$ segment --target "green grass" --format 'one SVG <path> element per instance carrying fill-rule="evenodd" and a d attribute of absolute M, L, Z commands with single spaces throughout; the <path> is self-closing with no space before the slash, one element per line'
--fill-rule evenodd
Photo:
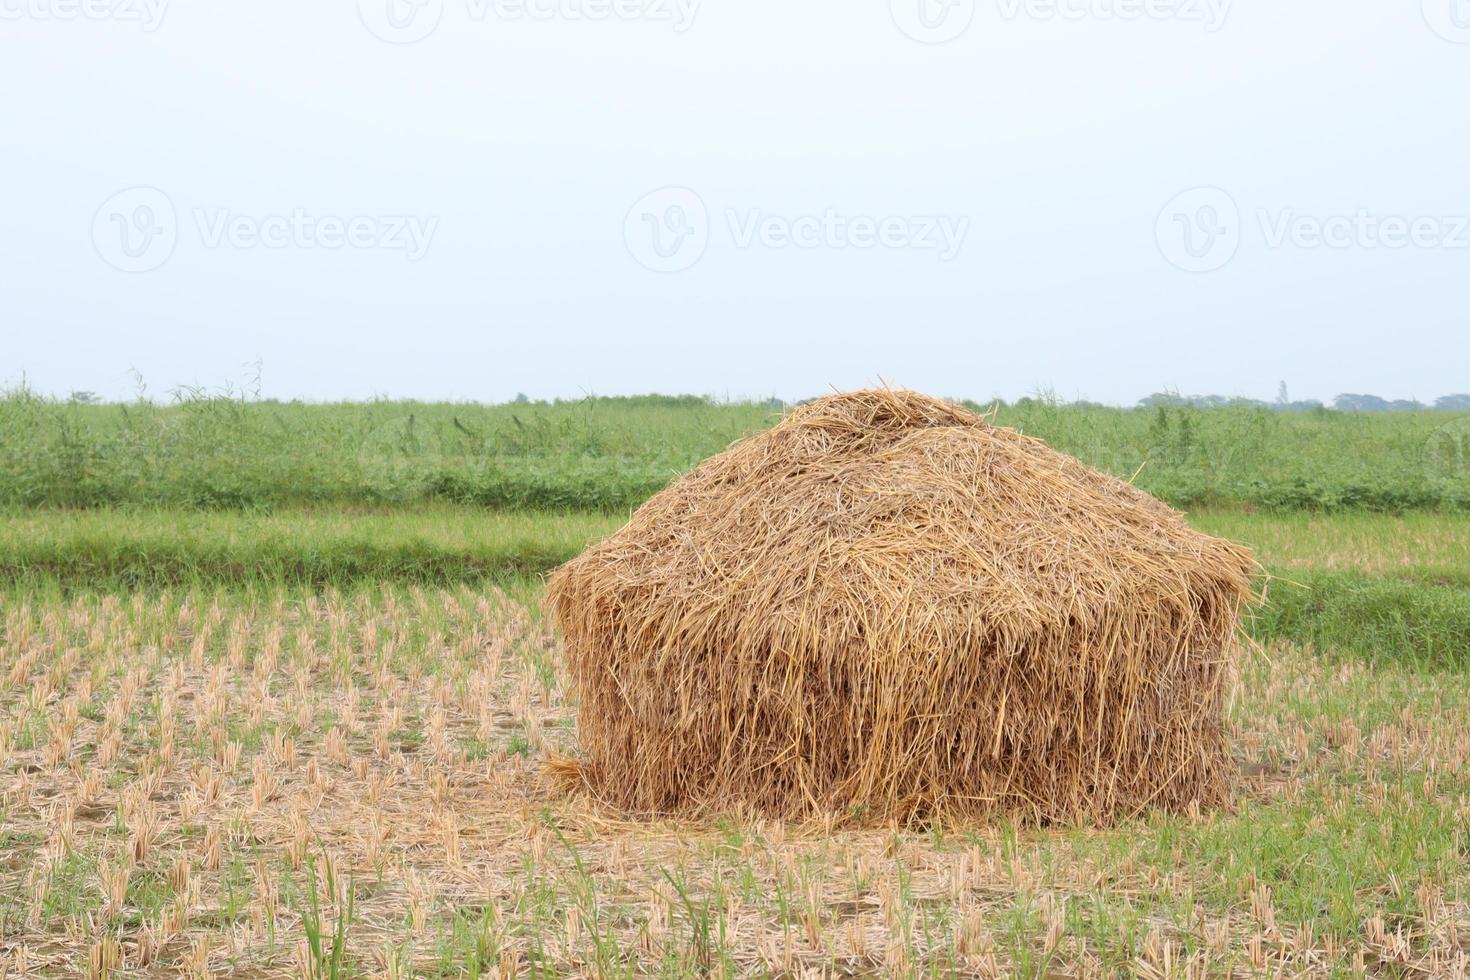
<path fill-rule="evenodd" d="M 264 508 L 292 504 L 361 504 L 440 500 L 504 509 L 627 510 L 730 442 L 774 424 L 780 411 L 768 404 L 720 404 L 693 397 L 592 398 L 574 402 L 497 405 L 388 402 L 305 405 L 190 396 L 169 407 L 146 403 L 100 406 L 63 404 L 20 392 L 0 397 L 0 506 L 104 506 L 134 504 L 214 509 Z M 1470 416 L 1432 411 L 1360 415 L 1323 411 L 1293 415 L 1249 408 L 1129 410 L 1032 401 L 998 408 L 996 418 L 1181 506 L 1245 504 L 1277 510 L 1340 511 L 1470 507 Z"/>
<path fill-rule="evenodd" d="M 369 579 L 430 581 L 480 578 L 488 573 L 541 573 L 578 553 L 591 541 L 618 529 L 628 515 L 597 512 L 508 512 L 448 504 L 340 507 L 284 507 L 262 511 L 199 511 L 186 508 L 62 509 L 44 508 L 13 510 L 0 525 L 0 578 L 76 578 L 137 584 L 246 579 L 300 581 L 327 584 Z M 1189 523 L 1205 532 L 1245 543 L 1280 577 L 1302 580 L 1306 571 L 1345 572 L 1431 584 L 1470 586 L 1470 514 L 1419 512 L 1400 515 L 1366 513 L 1310 514 L 1208 509 L 1188 514 Z"/>
<path fill-rule="evenodd" d="M 1290 512 L 1249 512 L 1232 509 L 1210 509 L 1187 515 L 1191 524 L 1205 532 L 1250 544 L 1260 560 L 1287 577 L 1300 578 L 1299 571 L 1349 572 L 1435 584 L 1470 586 L 1470 514 L 1425 511 L 1396 515 L 1358 512 L 1325 514 Z"/>
<path fill-rule="evenodd" d="M 441 505 L 399 509 L 312 510 L 288 509 L 272 512 L 232 512 L 146 509 L 19 512 L 0 525 L 0 580 L 117 589 L 199 583 L 299 584 L 340 587 L 359 582 L 396 581 L 432 584 L 539 575 L 574 556 L 592 539 L 616 528 L 620 519 L 596 513 L 550 514 L 490 511 Z"/>
<path fill-rule="evenodd" d="M 624 517 L 598 513 L 509 513 L 449 505 L 417 505 L 389 508 L 320 509 L 284 508 L 269 512 L 197 511 L 188 509 L 24 510 L 0 525 L 0 584 L 48 592 L 221 586 L 348 588 L 379 583 L 431 585 L 517 583 L 521 591 L 538 589 L 538 578 L 621 524 Z M 1394 659 L 1453 668 L 1470 667 L 1470 514 L 1258 514 L 1213 510 L 1190 516 L 1197 528 L 1250 544 L 1272 575 L 1267 604 L 1252 616 L 1251 631 L 1260 640 L 1286 640 L 1360 657 Z"/>
<path fill-rule="evenodd" d="M 1254 635 L 1263 640 L 1286 640 L 1310 645 L 1327 654 L 1347 654 L 1369 659 L 1405 661 L 1431 668 L 1470 668 L 1470 588 L 1460 585 L 1431 585 L 1410 580 L 1372 577 L 1352 572 L 1294 572 L 1294 581 L 1273 581 L 1268 592 L 1268 602 L 1256 612 L 1251 628 Z"/>
<path fill-rule="evenodd" d="M 1191 522 L 1203 530 L 1250 544 L 1275 577 L 1267 589 L 1268 602 L 1255 613 L 1251 627 L 1256 638 L 1310 644 L 1326 654 L 1396 660 L 1438 667 L 1470 667 L 1470 520 L 1461 514 L 1417 513 L 1398 516 L 1377 514 L 1268 514 L 1216 511 L 1191 515 Z"/>
<path fill-rule="evenodd" d="M 22 393 L 0 398 L 0 505 L 97 506 L 135 504 L 231 509 L 317 503 L 391 503 L 440 499 L 507 509 L 620 509 L 641 502 L 676 475 L 740 437 L 770 425 L 777 416 L 770 408 L 756 405 L 716 406 L 695 398 L 604 399 L 546 405 L 491 405 L 385 402 L 326 405 L 278 404 L 192 396 L 166 408 L 147 403 L 101 406 L 59 404 Z"/>

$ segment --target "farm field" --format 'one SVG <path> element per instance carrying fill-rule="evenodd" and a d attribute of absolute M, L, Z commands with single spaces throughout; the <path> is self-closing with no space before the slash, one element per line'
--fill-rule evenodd
<path fill-rule="evenodd" d="M 701 460 L 779 419 L 780 404 L 721 403 L 693 397 L 590 398 L 571 402 L 494 405 L 394 402 L 347 404 L 286 404 L 180 393 L 177 404 L 60 404 L 21 391 L 0 396 L 0 506 L 166 505 L 210 509 L 262 508 L 291 504 L 373 504 L 436 500 L 510 509 L 627 511 Z M 1180 507 L 1242 505 L 1281 510 L 1470 509 L 1470 414 L 1439 411 L 1358 414 L 1329 411 L 1285 413 L 1256 408 L 1121 409 L 1033 400 L 1012 405 L 965 404 L 1141 487 Z"/>
<path fill-rule="evenodd" d="M 588 542 L 616 530 L 626 516 L 583 512 L 553 513 L 492 511 L 461 505 L 433 504 L 344 508 L 281 508 L 263 512 L 178 509 L 81 510 L 31 509 L 15 512 L 0 527 L 0 577 L 42 593 L 149 588 L 194 589 L 304 587 L 352 589 L 379 583 L 430 586 L 513 584 L 522 592 L 534 591 L 540 576 L 578 553 Z M 1190 515 L 1197 528 L 1251 545 L 1272 580 L 1264 582 L 1272 601 L 1253 618 L 1249 628 L 1263 641 L 1282 640 L 1360 656 L 1452 666 L 1470 662 L 1470 515 L 1462 513 L 1251 513 L 1211 508 Z"/>
<path fill-rule="evenodd" d="M 324 570 L 340 563 L 339 584 L 356 579 L 405 578 L 452 555 L 467 563 L 457 574 L 468 580 L 496 572 L 545 572 L 578 553 L 588 542 L 612 532 L 626 520 L 628 513 L 504 511 L 452 504 L 342 507 L 286 507 L 260 511 L 205 511 L 177 508 L 88 509 L 29 508 L 9 512 L 0 528 L 0 569 L 9 577 L 146 576 L 149 568 L 167 557 L 155 580 L 173 582 L 229 576 L 224 557 L 233 556 L 232 566 L 273 580 L 290 578 L 290 556 L 316 557 Z M 1207 508 L 1188 513 L 1190 524 L 1207 533 L 1231 538 L 1252 546 L 1262 564 L 1288 574 L 1287 568 L 1359 573 L 1470 585 L 1470 514 L 1415 511 L 1399 514 L 1373 513 L 1252 512 L 1229 508 Z"/>
<path fill-rule="evenodd" d="M 0 912 L 8 970 L 66 977 L 110 967 L 141 975 L 618 975 L 632 972 L 796 975 L 806 969 L 876 974 L 1060 975 L 1109 971 L 1161 976 L 1241 973 L 1443 975 L 1466 964 L 1470 698 L 1459 674 L 1312 654 L 1286 643 L 1248 653 L 1230 716 L 1243 781 L 1234 812 L 1142 817 L 1106 831 L 1010 826 L 860 829 L 773 825 L 733 814 L 707 825 L 631 822 L 555 790 L 541 773 L 547 752 L 570 749 L 575 735 L 554 638 L 528 592 L 390 585 L 350 591 L 282 589 L 7 596 L 3 621 L 8 657 L 0 701 L 4 791 Z"/>
<path fill-rule="evenodd" d="M 1245 411 L 1146 413 L 1025 406 L 1010 421 L 1095 460 L 1118 450 L 1114 470 L 1181 490 L 1193 526 L 1255 547 L 1270 603 L 1255 615 L 1228 716 L 1242 780 L 1232 809 L 1179 816 L 1145 814 L 1108 829 L 990 825 L 868 828 L 773 823 L 735 812 L 702 822 L 632 821 L 552 785 L 544 763 L 575 746 L 575 716 L 555 634 L 540 610 L 540 575 L 620 525 L 629 509 L 673 475 L 772 417 L 767 407 L 649 401 L 597 406 L 250 406 L 237 410 L 214 400 L 164 410 L 26 403 L 12 396 L 0 417 L 73 418 L 71 470 L 54 469 L 49 421 L 0 447 L 0 976 L 948 976 L 1452 976 L 1470 969 L 1470 523 L 1453 470 L 1400 467 L 1454 416 L 1288 417 Z M 346 449 L 363 427 L 393 429 L 407 413 L 444 431 L 522 438 L 518 456 L 408 452 L 361 458 Z M 490 500 L 444 490 L 445 473 L 467 481 L 522 480 L 523 497 Z M 1189 452 L 1171 456 L 1148 439 L 1192 416 Z M 282 426 L 278 449 L 250 468 L 239 457 L 268 437 L 268 424 Z M 1261 487 L 1317 489 L 1266 503 L 1239 490 L 1260 476 Z M 1348 492 L 1353 486 L 1409 494 L 1405 507 Z M 1254 425 L 1272 427 L 1265 441 L 1232 448 Z"/>

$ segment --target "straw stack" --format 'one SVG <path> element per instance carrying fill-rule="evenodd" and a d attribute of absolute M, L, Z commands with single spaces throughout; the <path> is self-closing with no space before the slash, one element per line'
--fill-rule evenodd
<path fill-rule="evenodd" d="M 1042 821 L 1104 822 L 1145 809 L 1218 804 L 1229 795 L 1231 765 L 1221 716 L 1242 605 L 1250 601 L 1254 560 L 1242 547 L 1195 532 L 1170 508 L 1128 484 L 947 402 L 908 392 L 876 390 L 829 396 L 797 409 L 778 425 L 708 460 L 641 506 L 625 527 L 552 574 L 546 598 L 561 628 L 579 707 L 580 757 L 560 769 L 605 802 L 632 814 L 706 814 L 734 808 L 788 819 L 823 815 L 862 822 L 1010 813 Z"/>

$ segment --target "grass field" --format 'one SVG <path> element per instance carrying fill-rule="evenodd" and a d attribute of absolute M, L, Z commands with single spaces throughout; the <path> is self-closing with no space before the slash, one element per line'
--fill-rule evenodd
<path fill-rule="evenodd" d="M 709 451 L 770 420 L 769 408 L 668 400 L 540 406 L 275 406 L 198 400 L 170 409 L 64 406 L 11 397 L 0 413 L 0 853 L 0 976 L 950 976 L 1452 976 L 1470 965 L 1470 524 L 1453 467 L 1410 467 L 1445 415 L 1288 417 L 1245 411 L 1156 414 L 1024 406 L 1009 420 L 1132 475 L 1143 485 L 1203 488 L 1190 522 L 1256 548 L 1269 603 L 1256 614 L 1229 713 L 1241 781 L 1235 805 L 1224 812 L 1144 816 L 1110 829 L 990 825 L 857 829 L 771 823 L 734 812 L 702 822 L 634 822 L 553 788 L 542 774 L 548 752 L 574 749 L 576 733 L 556 638 L 539 610 L 540 575 L 621 523 L 628 507 Z M 352 439 L 409 415 L 434 432 L 480 432 L 485 452 L 379 456 L 350 453 Z M 448 477 L 482 489 L 491 475 L 531 490 L 499 501 L 446 491 Z M 1245 488 L 1323 487 L 1327 497 L 1252 499 Z M 1369 485 L 1410 494 L 1388 509 L 1344 489 Z"/>
<path fill-rule="evenodd" d="M 322 583 L 411 578 L 421 570 L 428 582 L 451 556 L 464 562 L 466 580 L 497 571 L 545 572 L 621 525 L 627 513 L 504 511 L 445 504 L 364 507 L 278 508 L 266 511 L 199 511 L 169 508 L 78 510 L 36 508 L 12 511 L 0 526 L 0 573 L 8 577 L 60 575 L 96 582 L 114 575 L 147 576 L 151 567 L 160 581 L 211 581 L 245 569 L 267 580 L 289 580 L 291 562 L 317 561 L 324 570 L 340 568 L 338 575 L 320 579 Z M 1189 522 L 1202 531 L 1249 544 L 1263 564 L 1288 577 L 1292 570 L 1340 571 L 1470 586 L 1470 514 L 1417 512 L 1400 515 L 1357 513 L 1330 515 L 1207 509 L 1189 513 Z"/>
<path fill-rule="evenodd" d="M 283 404 L 191 395 L 166 408 L 149 403 L 104 406 L 61 404 L 21 392 L 0 398 L 0 505 L 103 506 L 137 504 L 216 509 L 273 507 L 285 504 L 361 504 L 440 500 L 507 509 L 622 511 L 635 506 L 700 460 L 778 419 L 779 408 L 764 404 L 719 404 L 696 398 L 649 397 L 497 406 L 387 402 L 334 405 Z M 1119 409 L 1034 402 L 996 407 L 996 418 L 1181 506 L 1244 504 L 1280 510 L 1470 509 L 1470 415 L 1430 411 L 1364 415 L 1325 411 L 1297 414 L 1246 408 Z"/>

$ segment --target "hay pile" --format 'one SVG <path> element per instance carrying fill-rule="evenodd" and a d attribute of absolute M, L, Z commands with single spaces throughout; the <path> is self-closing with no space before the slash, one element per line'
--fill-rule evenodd
<path fill-rule="evenodd" d="M 1230 766 L 1222 723 L 1223 692 L 1241 608 L 1250 598 L 1254 561 L 1244 548 L 1191 531 L 1177 513 L 1140 490 L 952 404 L 913 393 L 877 390 L 829 396 L 710 459 L 646 503 L 620 531 L 553 573 L 547 599 L 561 627 L 578 700 L 581 755 L 575 774 L 602 800 L 635 814 L 690 813 L 732 808 L 791 818 L 828 814 L 867 821 L 1008 811 L 1042 820 L 1103 821 L 1142 809 L 1218 803 L 1228 795 Z"/>

